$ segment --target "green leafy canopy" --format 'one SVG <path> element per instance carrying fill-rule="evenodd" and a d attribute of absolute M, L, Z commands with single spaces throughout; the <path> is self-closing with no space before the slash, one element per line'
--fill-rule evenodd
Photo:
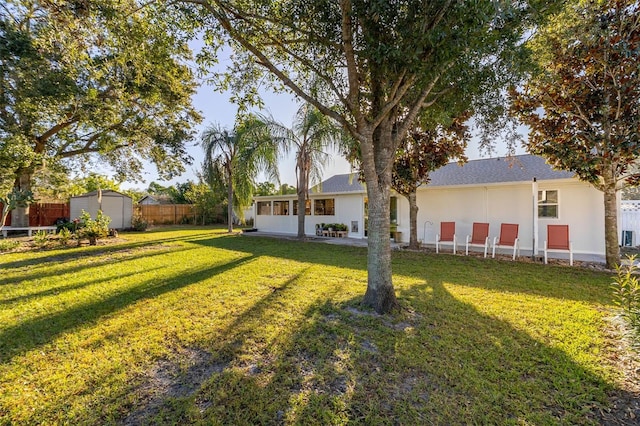
<path fill-rule="evenodd" d="M 29 174 L 44 166 L 59 162 L 82 169 L 87 169 L 98 160 L 111 166 L 118 174 L 117 179 L 139 178 L 143 159 L 156 163 L 161 177 L 169 178 L 184 170 L 184 163 L 190 160 L 184 144 L 193 137 L 193 125 L 201 119 L 191 105 L 191 97 L 195 91 L 194 78 L 187 61 L 191 55 L 185 41 L 163 14 L 164 6 L 150 4 L 145 7 L 133 0 L 114 2 L 106 0 L 63 2 L 35 2 L 24 0 L 8 0 L 0 9 L 0 156 L 9 150 L 22 155 L 2 165 L 15 175 Z"/>

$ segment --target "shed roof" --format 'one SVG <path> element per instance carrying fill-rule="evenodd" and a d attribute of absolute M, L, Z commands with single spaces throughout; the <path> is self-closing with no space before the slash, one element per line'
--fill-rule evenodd
<path fill-rule="evenodd" d="M 131 198 L 131 197 L 125 194 L 123 194 L 119 192 L 118 191 L 105 189 L 106 190 L 102 190 L 102 195 L 103 197 L 116 196 Z M 97 195 L 98 194 L 98 190 L 94 190 L 84 194 L 76 196 L 72 196 L 71 198 L 77 198 L 92 197 Z"/>

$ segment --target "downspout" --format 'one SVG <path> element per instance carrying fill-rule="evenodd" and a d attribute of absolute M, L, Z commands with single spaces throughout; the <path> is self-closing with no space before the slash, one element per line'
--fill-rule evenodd
<path fill-rule="evenodd" d="M 538 191 L 538 186 L 537 179 L 535 176 L 532 181 L 532 216 L 533 220 L 532 227 L 533 231 L 532 246 L 532 260 L 535 261 L 538 255 Z"/>

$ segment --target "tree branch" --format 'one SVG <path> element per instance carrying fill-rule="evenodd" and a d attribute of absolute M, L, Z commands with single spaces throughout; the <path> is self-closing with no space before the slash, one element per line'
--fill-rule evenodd
<path fill-rule="evenodd" d="M 436 102 L 439 97 L 451 89 L 446 89 L 438 93 L 433 100 L 426 104 L 425 103 L 426 99 L 431 93 L 438 82 L 444 73 L 453 67 L 454 63 L 455 62 L 451 61 L 446 63 L 441 71 L 437 73 L 433 79 L 422 92 L 419 97 L 410 108 L 399 128 L 397 134 L 402 135 L 406 134 L 413 123 L 415 119 L 422 109 L 431 105 Z M 397 144 L 397 140 L 393 142 Z"/>
<path fill-rule="evenodd" d="M 57 124 L 48 130 L 37 138 L 38 142 L 44 144 L 48 139 L 62 130 L 66 128 L 79 121 L 79 117 L 72 112 L 68 112 L 65 117 L 68 120 Z"/>
<path fill-rule="evenodd" d="M 349 88 L 347 96 L 346 106 L 353 115 L 359 128 L 363 128 L 366 126 L 364 117 L 361 113 L 359 106 L 360 90 L 360 77 L 356 61 L 356 57 L 353 45 L 353 33 L 352 22 L 350 18 L 351 4 L 350 0 L 340 0 L 340 7 L 342 16 L 341 27 L 342 31 L 343 49 L 345 56 Z"/>
<path fill-rule="evenodd" d="M 256 57 L 258 63 L 266 68 L 282 82 L 287 87 L 304 100 L 313 105 L 325 114 L 333 119 L 348 130 L 356 137 L 358 133 L 357 129 L 342 115 L 331 109 L 307 93 L 269 59 L 256 45 L 252 43 L 231 25 L 231 21 L 225 12 L 225 6 L 220 0 L 213 0 L 212 2 L 205 0 L 179 0 L 182 2 L 196 4 L 204 8 L 212 14 L 217 20 L 225 31 L 237 42 Z M 214 3 L 221 9 L 219 11 L 211 4 Z M 308 61 L 304 65 L 309 66 Z M 233 13 L 233 11 L 228 12 Z"/>
<path fill-rule="evenodd" d="M 77 155 L 83 154 L 96 153 L 100 152 L 99 147 L 90 147 L 85 146 L 85 147 L 75 150 L 69 151 L 59 154 L 59 158 L 68 158 Z M 123 148 L 131 146 L 130 144 L 121 144 L 113 146 L 113 151 Z"/>
<path fill-rule="evenodd" d="M 99 147 L 92 147 L 92 145 L 97 139 L 103 135 L 108 132 L 122 127 L 125 120 L 119 122 L 100 131 L 94 133 L 93 135 L 86 139 L 86 142 L 83 147 L 75 150 L 68 151 L 62 152 L 60 150 L 55 154 L 62 158 L 66 158 L 70 157 L 74 155 L 92 152 L 99 152 Z M 122 145 L 116 145 L 112 150 L 116 150 L 123 147 L 130 146 L 130 144 L 124 144 Z M 70 145 L 66 144 L 59 148 L 64 149 Z"/>

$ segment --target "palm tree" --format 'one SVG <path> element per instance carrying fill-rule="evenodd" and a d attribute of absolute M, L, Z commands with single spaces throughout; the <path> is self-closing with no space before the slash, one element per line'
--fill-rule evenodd
<path fill-rule="evenodd" d="M 214 191 L 226 187 L 228 204 L 228 231 L 233 232 L 233 216 L 234 208 L 238 217 L 243 218 L 243 209 L 250 205 L 255 180 L 260 171 L 265 171 L 271 179 L 278 180 L 277 164 L 278 156 L 278 146 L 266 133 L 263 124 L 253 116 L 236 125 L 235 129 L 231 132 L 216 125 L 211 125 L 202 133 L 201 140 L 205 154 L 203 166 L 203 177 Z"/>
<path fill-rule="evenodd" d="M 284 142 L 283 151 L 287 152 L 291 148 L 296 149 L 296 190 L 298 198 L 297 202 L 298 228 L 297 234 L 298 238 L 305 238 L 305 216 L 306 204 L 311 184 L 319 182 L 322 178 L 321 173 L 331 156 L 324 151 L 330 147 L 341 147 L 344 133 L 327 116 L 322 114 L 314 107 L 308 104 L 303 104 L 298 110 L 294 118 L 293 125 L 291 129 L 269 117 L 260 117 L 267 125 L 272 138 L 277 141 Z"/>

